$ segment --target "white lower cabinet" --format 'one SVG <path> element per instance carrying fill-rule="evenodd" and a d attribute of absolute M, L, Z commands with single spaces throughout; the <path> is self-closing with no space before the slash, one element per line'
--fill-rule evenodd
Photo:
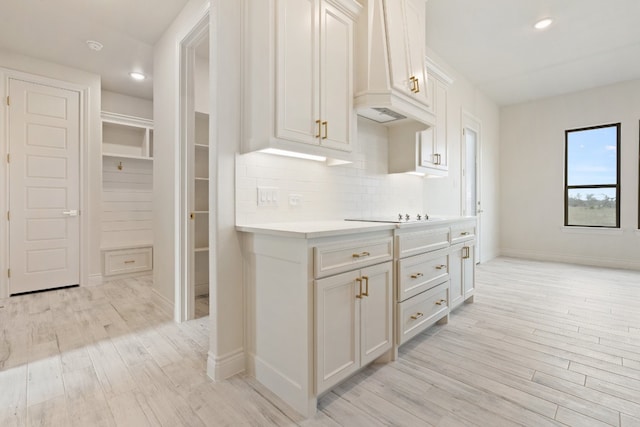
<path fill-rule="evenodd" d="M 450 284 L 449 290 L 450 300 L 449 299 L 451 309 L 454 309 L 465 301 L 472 302 L 475 289 L 475 263 L 474 259 L 475 241 L 470 239 L 470 241 L 452 246 L 450 252 L 450 268 L 449 270 Z"/>
<path fill-rule="evenodd" d="M 350 375 L 360 368 L 381 356 L 392 348 L 392 292 L 393 286 L 391 261 L 385 263 L 317 280 L 315 286 L 316 391 L 319 395 Z"/>

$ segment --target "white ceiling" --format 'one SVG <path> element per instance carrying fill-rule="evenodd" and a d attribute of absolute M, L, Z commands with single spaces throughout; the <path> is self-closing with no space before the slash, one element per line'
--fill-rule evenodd
<path fill-rule="evenodd" d="M 101 75 L 104 89 L 149 99 L 152 98 L 153 46 L 189 0 L 0 0 L 0 48 L 43 59 Z M 150 77 L 142 82 L 132 81 L 128 74 L 132 70 L 141 71 Z M 86 40 L 97 40 L 105 46 L 101 52 L 91 51 L 86 44 Z"/>
<path fill-rule="evenodd" d="M 640 0 L 427 0 L 427 43 L 444 60 L 501 105 L 505 105 L 622 81 L 640 78 Z M 152 98 L 152 47 L 188 0 L 0 0 L 0 48 L 100 74 L 105 89 L 148 99 Z M 541 32 L 535 32 L 531 26 L 537 19 L 546 16 L 555 17 L 554 25 Z M 142 83 L 132 81 L 127 74 L 132 70 L 142 71 L 151 77 Z M 84 43 L 92 38 L 105 45 L 101 52 L 92 51 Z"/>
<path fill-rule="evenodd" d="M 427 0 L 427 44 L 453 68 L 462 74 L 500 105 L 505 105 L 640 78 L 640 0 Z M 531 28 L 535 21 L 548 15 L 556 20 L 547 30 L 537 31 Z"/>

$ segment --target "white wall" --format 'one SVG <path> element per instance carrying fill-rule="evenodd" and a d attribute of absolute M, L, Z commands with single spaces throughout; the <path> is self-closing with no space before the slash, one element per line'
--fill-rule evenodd
<path fill-rule="evenodd" d="M 501 213 L 501 246 L 503 255 L 557 261 L 640 269 L 640 234 L 637 230 L 638 218 L 638 121 L 640 117 L 640 80 L 628 82 L 502 108 L 501 114 L 501 190 L 502 194 Z M 621 230 L 564 229 L 564 163 L 565 129 L 621 122 Z"/>
<path fill-rule="evenodd" d="M 86 261 L 88 265 L 86 272 L 87 276 L 80 279 L 87 285 L 93 279 L 98 281 L 101 274 L 100 251 L 100 235 L 101 155 L 101 133 L 100 110 L 101 103 L 100 82 L 100 76 L 94 74 L 6 51 L 0 50 L 0 67 L 69 83 L 85 91 L 87 97 L 83 112 L 87 116 L 86 145 L 82 149 L 86 154 L 83 159 L 82 167 L 84 171 L 83 184 L 86 188 L 84 204 L 81 209 L 89 215 L 82 216 L 88 236 L 80 236 L 88 242 Z M 2 256 L 0 256 L 0 271 L 6 271 L 6 254 L 4 254 L 6 238 L 4 226 L 0 232 L 0 240 L 2 244 Z M 0 191 L 0 211 L 6 211 L 6 190 L 4 185 Z M 0 275 L 0 298 L 6 295 L 7 290 L 6 275 Z M 0 132 L 4 133 L 5 103 L 2 102 L 0 125 Z M 6 169 L 6 162 L 1 162 L 0 169 L 0 174 L 5 177 Z M 5 83 L 0 84 L 0 94 L 4 100 Z M 6 147 L 3 143 L 0 152 L 4 158 L 6 154 Z"/>
<path fill-rule="evenodd" d="M 101 105 L 103 111 L 112 112 L 120 114 L 149 119 L 153 119 L 153 102 L 150 100 L 127 95 L 110 91 L 102 90 Z"/>
<path fill-rule="evenodd" d="M 209 88 L 209 59 L 196 54 L 195 58 L 194 81 L 195 94 L 194 107 L 196 112 L 209 113 L 210 105 L 210 98 L 208 90 L 202 90 L 202 88 Z"/>
<path fill-rule="evenodd" d="M 387 158 L 388 148 L 386 128 L 367 119 L 358 118 L 358 134 L 356 146 L 356 161 L 349 165 L 327 166 L 323 163 L 260 153 L 250 153 L 237 156 L 236 180 L 237 184 L 236 210 L 238 223 L 244 224 L 253 223 L 358 218 L 389 215 L 393 218 L 400 213 L 414 215 L 424 212 L 423 193 L 424 178 L 405 174 L 388 174 Z M 278 207 L 257 207 L 257 186 L 277 187 L 279 196 Z M 289 195 L 301 195 L 301 205 L 289 206 Z"/>

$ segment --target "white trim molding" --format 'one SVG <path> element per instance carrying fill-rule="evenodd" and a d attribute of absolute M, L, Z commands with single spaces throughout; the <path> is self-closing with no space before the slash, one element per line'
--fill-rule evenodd
<path fill-rule="evenodd" d="M 243 372 L 245 371 L 245 352 L 243 348 L 240 348 L 221 356 L 217 356 L 210 350 L 208 354 L 207 367 L 207 375 L 215 381 L 221 381 Z"/>
<path fill-rule="evenodd" d="M 636 259 L 623 259 L 615 258 L 593 257 L 582 255 L 576 255 L 565 253 L 550 252 L 548 251 L 543 252 L 528 250 L 509 248 L 502 248 L 500 255 L 506 257 L 520 258 L 525 259 L 573 264 L 584 265 L 599 267 L 618 268 L 623 269 L 640 270 L 640 260 Z"/>

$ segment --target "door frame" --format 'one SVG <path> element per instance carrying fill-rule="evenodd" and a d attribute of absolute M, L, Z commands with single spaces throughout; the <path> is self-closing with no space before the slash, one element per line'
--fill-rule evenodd
<path fill-rule="evenodd" d="M 195 310 L 195 293 L 193 263 L 193 249 L 192 229 L 194 225 L 190 217 L 190 202 L 193 195 L 190 190 L 193 171 L 189 166 L 190 152 L 190 141 L 194 139 L 195 125 L 195 98 L 194 94 L 195 80 L 195 50 L 209 32 L 210 28 L 210 13 L 208 8 L 179 44 L 180 72 L 180 92 L 179 121 L 178 125 L 180 150 L 179 169 L 179 196 L 180 206 L 178 218 L 179 240 L 179 281 L 177 285 L 174 312 L 176 322 L 182 322 L 193 318 Z M 210 248 L 216 240 L 211 239 L 211 212 L 209 216 Z M 210 173 L 209 189 L 215 182 L 215 176 Z M 212 285 L 210 270 L 210 290 Z"/>
<path fill-rule="evenodd" d="M 482 201 L 481 192 L 482 147 L 482 136 L 481 132 L 482 126 L 480 119 L 463 109 L 461 112 L 461 154 L 460 158 L 461 188 L 461 202 L 460 211 L 461 215 L 465 215 L 466 203 L 466 192 L 467 188 L 466 177 L 466 162 L 467 154 L 465 129 L 470 129 L 476 133 L 476 175 L 475 179 L 476 189 L 476 203 Z M 475 264 L 480 263 L 482 219 L 482 204 L 480 207 L 476 206 L 476 212 L 474 213 L 477 217 L 476 234 L 476 248 L 474 252 Z"/>
<path fill-rule="evenodd" d="M 0 129 L 3 129 L 0 147 L 1 160 L 0 165 L 0 175 L 4 176 L 3 195 L 0 199 L 0 209 L 2 221 L 0 228 L 0 240 L 4 242 L 3 246 L 4 256 L 0 256 L 0 298 L 8 297 L 9 287 L 6 272 L 9 267 L 9 221 L 5 213 L 9 207 L 9 170 L 6 159 L 9 152 L 9 139 L 8 124 L 9 112 L 6 101 L 9 91 L 9 80 L 20 80 L 35 84 L 48 86 L 76 92 L 79 94 L 79 191 L 80 225 L 79 248 L 79 270 L 80 286 L 88 285 L 89 249 L 89 199 L 88 194 L 90 181 L 88 176 L 89 154 L 89 100 L 90 88 L 85 86 L 16 70 L 0 67 L 0 91 L 2 110 L 0 114 Z M 99 169 L 96 173 L 103 173 Z"/>

